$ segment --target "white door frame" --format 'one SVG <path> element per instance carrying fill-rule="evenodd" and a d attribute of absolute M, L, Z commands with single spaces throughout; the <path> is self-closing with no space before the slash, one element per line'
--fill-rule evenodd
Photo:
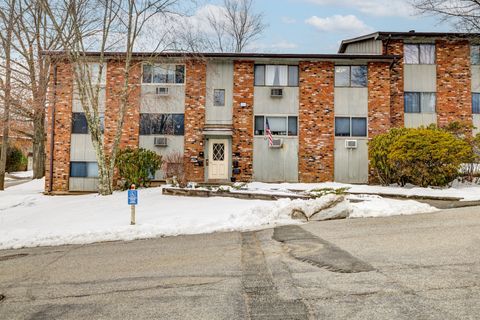
<path fill-rule="evenodd" d="M 228 180 L 229 176 L 229 138 L 210 138 L 208 141 L 208 180 Z M 223 144 L 223 158 L 221 153 L 222 149 Z"/>

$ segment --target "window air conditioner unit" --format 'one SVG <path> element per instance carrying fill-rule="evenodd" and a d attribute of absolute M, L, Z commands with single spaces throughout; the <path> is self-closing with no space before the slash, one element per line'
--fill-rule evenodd
<path fill-rule="evenodd" d="M 282 148 L 283 144 L 283 143 L 282 139 L 274 139 L 273 138 L 271 146 L 270 144 L 269 147 L 272 148 Z"/>
<path fill-rule="evenodd" d="M 160 147 L 166 147 L 168 145 L 168 141 L 166 137 L 155 137 L 154 140 L 154 145 Z"/>
<path fill-rule="evenodd" d="M 271 97 L 279 98 L 283 97 L 283 89 L 281 88 L 272 88 L 271 91 Z"/>
<path fill-rule="evenodd" d="M 167 87 L 157 87 L 154 89 L 156 89 L 155 91 L 156 95 L 165 96 L 167 96 L 169 93 L 169 88 Z"/>
<path fill-rule="evenodd" d="M 345 140 L 345 148 L 350 149 L 356 149 L 357 147 L 357 140 Z"/>

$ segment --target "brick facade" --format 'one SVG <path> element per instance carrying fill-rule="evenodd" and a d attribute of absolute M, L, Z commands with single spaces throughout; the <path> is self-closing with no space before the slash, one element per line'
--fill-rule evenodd
<path fill-rule="evenodd" d="M 331 181 L 334 177 L 334 63 L 321 61 L 317 62 L 301 61 L 299 67 L 300 71 L 299 82 L 300 99 L 299 112 L 299 181 L 304 182 L 312 182 Z"/>
<path fill-rule="evenodd" d="M 189 181 L 200 182 L 204 181 L 204 166 L 191 162 L 191 157 L 198 157 L 199 160 L 205 160 L 199 157 L 199 153 L 204 151 L 204 137 L 202 132 L 205 124 L 206 82 L 206 62 L 201 60 L 191 60 L 186 65 L 185 99 L 184 148 L 184 162 L 185 178 Z"/>
<path fill-rule="evenodd" d="M 50 78 L 52 81 L 49 88 L 46 133 L 47 138 L 46 149 L 45 191 L 60 192 L 68 192 L 69 186 L 70 162 L 71 131 L 72 119 L 73 80 L 73 71 L 69 63 L 59 62 L 56 66 L 57 73 L 55 77 L 53 69 Z M 50 185 L 51 134 L 52 130 L 52 109 L 55 108 L 54 122 L 53 167 L 53 183 Z M 55 78 L 57 82 L 56 87 L 53 82 Z"/>
<path fill-rule="evenodd" d="M 470 45 L 468 41 L 459 41 L 437 40 L 436 45 L 437 81 L 437 90 L 436 101 L 438 126 L 444 126 L 453 121 L 459 121 L 472 124 L 471 78 L 470 67 Z"/>
<path fill-rule="evenodd" d="M 107 65 L 106 84 L 105 118 L 104 147 L 107 152 L 111 152 L 117 128 L 118 117 L 120 113 L 121 95 L 124 82 L 124 61 L 110 60 Z M 128 100 L 127 109 L 125 113 L 120 140 L 120 148 L 137 148 L 139 143 L 140 102 L 141 80 L 141 65 L 137 63 L 132 66 L 130 70 L 129 79 Z"/>
<path fill-rule="evenodd" d="M 233 161 L 238 161 L 240 173 L 232 176 L 238 181 L 251 181 L 253 177 L 253 127 L 254 117 L 253 113 L 254 81 L 254 61 L 234 61 L 233 115 L 233 130 L 232 143 Z M 244 102 L 245 106 L 241 106 Z"/>
<path fill-rule="evenodd" d="M 392 127 L 404 127 L 404 66 L 403 59 L 404 49 L 403 40 L 389 40 L 384 51 L 385 54 L 392 55 L 397 55 L 401 57 L 393 63 L 390 73 L 390 115 Z"/>

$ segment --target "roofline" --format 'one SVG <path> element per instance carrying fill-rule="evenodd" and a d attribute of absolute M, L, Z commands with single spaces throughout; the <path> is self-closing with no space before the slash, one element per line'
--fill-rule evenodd
<path fill-rule="evenodd" d="M 151 52 L 135 52 L 131 55 L 136 58 L 154 57 L 177 58 L 221 58 L 244 59 L 259 59 L 263 58 L 280 59 L 303 59 L 326 60 L 344 60 L 353 59 L 390 61 L 396 59 L 395 55 L 360 54 L 283 54 L 261 53 L 211 53 L 213 52 L 199 53 L 173 52 L 163 52 L 159 53 Z M 61 57 L 66 55 L 66 51 L 45 51 L 41 53 L 46 56 Z M 108 58 L 115 57 L 124 56 L 126 52 L 104 52 L 104 56 Z M 98 56 L 102 53 L 90 51 L 85 53 L 85 55 L 93 57 Z"/>
<path fill-rule="evenodd" d="M 359 42 L 370 39 L 379 40 L 383 40 L 389 38 L 395 39 L 414 38 L 418 37 L 420 38 L 424 37 L 431 38 L 443 38 L 447 37 L 460 38 L 480 38 L 480 33 L 471 33 L 449 32 L 396 32 L 378 31 L 373 33 L 349 39 L 346 39 L 342 41 L 338 51 L 339 54 L 343 54 L 345 51 L 348 44 Z"/>

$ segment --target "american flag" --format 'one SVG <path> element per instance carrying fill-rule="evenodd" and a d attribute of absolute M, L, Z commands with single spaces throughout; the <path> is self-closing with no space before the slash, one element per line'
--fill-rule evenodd
<path fill-rule="evenodd" d="M 266 126 L 265 135 L 267 136 L 269 143 L 270 148 L 273 144 L 273 138 L 270 128 L 268 120 L 268 118 L 266 118 Z"/>

